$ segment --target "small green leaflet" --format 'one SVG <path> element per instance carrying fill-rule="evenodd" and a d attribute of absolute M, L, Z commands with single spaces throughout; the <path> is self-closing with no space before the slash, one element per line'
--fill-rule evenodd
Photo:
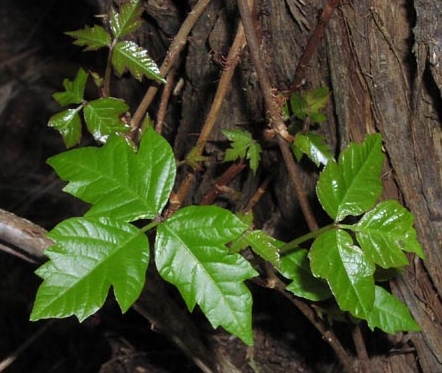
<path fill-rule="evenodd" d="M 115 38 L 120 38 L 125 36 L 133 32 L 139 28 L 142 23 L 141 17 L 142 9 L 140 5 L 139 0 L 131 0 L 120 5 L 119 11 L 112 10 L 110 14 L 110 24 L 111 30 Z"/>
<path fill-rule="evenodd" d="M 168 200 L 175 179 L 176 167 L 172 150 L 166 140 L 150 128 L 142 138 L 138 152 L 134 152 L 124 139 L 114 136 L 110 137 L 107 143 L 102 148 L 88 147 L 67 151 L 49 159 L 48 163 L 53 167 L 62 180 L 70 181 L 63 190 L 93 205 L 85 216 L 105 216 L 130 222 L 139 219 L 152 219 L 159 215 Z"/>
<path fill-rule="evenodd" d="M 83 102 L 84 92 L 86 84 L 88 78 L 88 74 L 81 67 L 78 71 L 76 76 L 73 81 L 66 79 L 62 82 L 66 92 L 58 92 L 53 94 L 53 98 L 63 107 L 73 104 L 80 104 Z"/>
<path fill-rule="evenodd" d="M 131 41 L 120 41 L 114 47 L 112 55 L 112 64 L 115 68 L 117 73 L 121 75 L 127 70 L 137 79 L 141 81 L 143 76 L 160 82 L 165 83 L 165 79 L 161 75 L 160 71 L 156 63 L 149 57 L 147 50 L 140 47 L 135 43 Z"/>
<path fill-rule="evenodd" d="M 238 254 L 230 254 L 226 244 L 241 235 L 247 228 L 237 217 L 227 210 L 214 206 L 191 206 L 179 210 L 167 220 L 158 225 L 155 246 L 155 261 L 160 275 L 178 288 L 189 309 L 192 310 L 198 304 L 214 328 L 221 326 L 229 332 L 237 336 L 249 345 L 253 345 L 252 320 L 252 296 L 243 281 L 257 275 L 256 271 L 252 268 L 248 261 Z"/>
<path fill-rule="evenodd" d="M 312 91 L 309 91 L 303 94 L 295 93 L 291 95 L 289 103 L 292 110 L 296 117 L 303 121 L 309 116 L 311 123 L 323 123 L 326 119 L 325 115 L 319 111 L 325 107 L 328 101 L 330 95 L 329 91 L 327 87 L 319 87 Z M 286 117 L 289 113 L 289 109 L 285 109 Z"/>
<path fill-rule="evenodd" d="M 69 32 L 66 32 L 66 34 L 76 39 L 73 43 L 78 46 L 85 46 L 84 51 L 92 51 L 97 50 L 103 47 L 110 47 L 111 43 L 111 39 L 110 35 L 106 32 L 104 28 L 98 25 L 94 25 L 92 28 L 87 26 L 83 29 L 78 30 Z"/>
<path fill-rule="evenodd" d="M 79 106 L 78 108 L 74 109 L 68 109 L 53 115 L 48 122 L 48 126 L 55 128 L 61 135 L 63 139 L 64 143 L 67 148 L 72 147 L 80 143 L 81 137 L 81 121 L 79 113 L 83 106 Z"/>
<path fill-rule="evenodd" d="M 250 167 L 255 173 L 259 165 L 260 160 L 260 156 L 262 149 L 259 143 L 254 140 L 249 132 L 235 129 L 236 130 L 226 130 L 222 131 L 223 133 L 232 143 L 230 148 L 226 150 L 224 161 L 233 161 L 239 158 L 242 159 L 248 159 L 250 163 Z"/>
<path fill-rule="evenodd" d="M 308 255 L 308 251 L 304 249 L 298 249 L 288 254 L 282 255 L 281 259 L 282 265 L 280 271 L 283 276 L 293 281 L 285 288 L 297 296 L 305 298 L 314 301 L 324 300 L 331 297 L 332 295 L 326 282 L 313 276 L 307 255 Z"/>
<path fill-rule="evenodd" d="M 353 245 L 353 241 L 350 235 L 344 230 L 336 229 L 324 233 L 315 239 L 309 254 L 311 270 L 314 275 L 327 281 L 331 290 L 334 295 L 341 310 L 348 311 L 356 317 L 365 319 L 372 311 L 375 298 L 375 287 L 373 274 L 375 270 L 375 266 L 365 255 L 359 247 Z"/>
<path fill-rule="evenodd" d="M 275 239 L 265 232 L 261 230 L 253 230 L 245 233 L 235 241 L 232 244 L 230 248 L 230 252 L 238 252 L 245 249 L 245 248 L 249 247 L 258 255 L 262 258 L 270 263 L 278 269 L 281 265 L 281 259 L 279 253 L 279 249 L 284 243 Z"/>
<path fill-rule="evenodd" d="M 84 107 L 84 116 L 87 128 L 96 140 L 104 143 L 110 134 L 124 133 L 129 131 L 129 127 L 124 124 L 120 118 L 128 109 L 128 105 L 123 100 L 115 98 L 110 97 L 106 98 L 101 98 L 87 103 Z"/>
<path fill-rule="evenodd" d="M 400 267 L 408 264 L 408 260 L 402 251 L 406 251 L 415 253 L 423 259 L 424 255 L 422 249 L 416 238 L 416 233 L 413 227 L 414 216 L 396 201 L 392 200 L 388 200 L 380 203 L 370 211 L 365 214 L 352 230 L 356 231 L 356 238 L 361 247 L 369 258 L 375 263 L 383 268 Z"/>
<path fill-rule="evenodd" d="M 382 183 L 380 177 L 384 160 L 384 156 L 382 152 L 382 139 L 380 134 L 375 134 L 367 136 L 363 143 L 359 144 L 351 143 L 348 148 L 341 152 L 338 163 L 330 160 L 327 165 L 321 173 L 317 185 L 317 195 L 321 204 L 330 217 L 332 217 L 337 223 L 349 215 L 358 216 L 374 206 L 382 190 Z"/>
<path fill-rule="evenodd" d="M 307 155 L 310 160 L 314 162 L 318 168 L 321 164 L 326 165 L 330 159 L 334 159 L 333 158 L 330 147 L 326 144 L 324 136 L 319 135 L 312 132 L 307 132 L 305 135 L 297 134 L 292 145 L 293 146 L 293 150 L 299 162 L 302 155 L 303 154 Z M 300 150 L 301 154 L 296 151 Z"/>
<path fill-rule="evenodd" d="M 368 325 L 372 331 L 376 327 L 387 333 L 394 334 L 399 331 L 419 331 L 421 330 L 410 314 L 408 308 L 398 299 L 381 287 L 377 286 L 375 288 L 375 300 L 373 310 L 367 317 Z"/>
<path fill-rule="evenodd" d="M 117 220 L 105 218 L 86 218 L 82 217 L 65 220 L 54 228 L 48 235 L 57 243 L 44 252 L 50 260 L 39 268 L 36 273 L 44 280 L 38 290 L 30 319 L 34 321 L 39 319 L 55 317 L 59 318 L 76 315 L 81 322 L 102 307 L 111 285 L 122 312 L 125 312 L 138 298 L 144 285 L 146 272 L 149 258 L 148 238 L 134 226 Z"/>

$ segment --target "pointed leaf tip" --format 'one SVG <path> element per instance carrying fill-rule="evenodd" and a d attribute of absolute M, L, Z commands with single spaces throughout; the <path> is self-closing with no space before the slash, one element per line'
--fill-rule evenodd
<path fill-rule="evenodd" d="M 320 203 L 331 218 L 338 222 L 342 220 L 349 215 L 357 216 L 365 212 L 374 206 L 382 191 L 381 173 L 384 160 L 384 156 L 382 152 L 382 139 L 379 133 L 372 135 L 368 135 L 364 141 L 360 144 L 352 143 L 340 154 L 338 163 L 330 161 L 321 173 L 317 185 L 317 193 Z"/>
<path fill-rule="evenodd" d="M 155 248 L 155 262 L 162 277 L 177 286 L 190 311 L 198 304 L 214 328 L 221 326 L 228 331 L 242 339 L 246 344 L 251 345 L 253 341 L 251 308 L 252 304 L 252 296 L 243 281 L 257 275 L 255 271 L 245 259 L 238 254 L 231 254 L 225 245 L 239 236 L 248 227 L 229 211 L 213 206 L 190 206 L 178 211 L 170 218 L 158 226 Z"/>

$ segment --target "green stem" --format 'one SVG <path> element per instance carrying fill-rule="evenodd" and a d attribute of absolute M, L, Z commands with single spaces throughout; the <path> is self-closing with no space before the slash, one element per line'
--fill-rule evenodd
<path fill-rule="evenodd" d="M 104 78 L 103 85 L 103 96 L 105 97 L 109 97 L 110 95 L 110 85 L 112 69 L 112 61 L 111 63 L 112 58 L 113 50 L 115 46 L 117 39 L 113 40 L 111 46 L 109 47 L 109 51 L 107 59 Z"/>
<path fill-rule="evenodd" d="M 287 243 L 281 247 L 279 249 L 279 253 L 282 254 L 294 249 L 304 242 L 317 237 L 321 234 L 336 228 L 336 225 L 337 224 L 333 223 L 318 229 L 310 232 Z"/>
<path fill-rule="evenodd" d="M 158 221 L 153 221 L 151 222 L 145 226 L 141 228 L 140 227 L 140 231 L 144 233 L 156 227 L 160 222 Z"/>

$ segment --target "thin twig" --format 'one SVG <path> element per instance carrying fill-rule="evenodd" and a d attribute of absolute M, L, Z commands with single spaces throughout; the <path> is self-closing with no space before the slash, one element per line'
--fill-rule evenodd
<path fill-rule="evenodd" d="M 219 194 L 221 189 L 229 183 L 246 167 L 246 164 L 242 161 L 238 163 L 232 163 L 226 171 L 217 179 L 212 187 L 203 197 L 199 205 L 211 205 Z"/>
<path fill-rule="evenodd" d="M 166 114 L 169 101 L 173 88 L 175 80 L 175 67 L 168 75 L 166 84 L 163 91 L 159 107 L 155 129 L 160 135 L 163 129 L 165 116 Z"/>
<path fill-rule="evenodd" d="M 225 96 L 228 92 L 235 69 L 240 60 L 240 54 L 246 43 L 244 29 L 241 23 L 238 26 L 236 34 L 228 55 L 226 59 L 225 67 L 222 72 L 213 101 L 205 122 L 201 130 L 196 146 L 198 155 L 202 155 L 205 145 L 216 122 Z M 176 194 L 170 199 L 170 204 L 164 216 L 169 216 L 180 208 L 191 187 L 194 176 L 194 171 L 189 171 L 180 186 Z"/>
<path fill-rule="evenodd" d="M 303 80 L 305 76 L 305 71 L 311 59 L 316 51 L 320 41 L 324 35 L 326 27 L 334 11 L 339 4 L 340 0 L 329 0 L 325 7 L 324 7 L 320 18 L 311 37 L 310 38 L 305 48 L 304 52 L 299 60 L 296 70 L 291 90 L 292 92 L 298 89 L 303 84 Z"/>
<path fill-rule="evenodd" d="M 298 198 L 302 210 L 310 230 L 314 230 L 318 228 L 306 194 L 303 188 L 301 179 L 297 170 L 298 167 L 294 160 L 286 140 L 290 140 L 286 126 L 284 122 L 281 107 L 277 103 L 272 93 L 272 88 L 269 77 L 260 54 L 260 50 L 255 31 L 251 17 L 251 12 L 246 0 L 238 0 L 238 5 L 245 31 L 250 53 L 258 78 L 263 96 L 269 122 L 278 135 L 278 142 L 292 183 Z"/>
<path fill-rule="evenodd" d="M 354 343 L 360 366 L 360 373 L 370 373 L 370 369 L 369 358 L 366 348 L 360 324 L 358 324 L 353 328 L 352 333 L 353 343 Z"/>
<path fill-rule="evenodd" d="M 355 373 L 352 362 L 348 354 L 332 330 L 326 327 L 326 326 L 322 320 L 318 319 L 314 311 L 304 302 L 288 293 L 285 285 L 280 279 L 275 276 L 272 283 L 272 288 L 274 288 L 290 301 L 310 322 L 321 334 L 334 351 L 342 365 L 346 373 Z M 267 281 L 258 277 L 253 279 L 253 282 L 267 289 L 268 285 Z"/>
<path fill-rule="evenodd" d="M 0 361 L 0 372 L 3 372 L 27 349 L 41 336 L 54 324 L 56 320 L 55 319 L 48 321 L 18 348 L 10 355 L 6 358 Z"/>
<path fill-rule="evenodd" d="M 176 62 L 182 50 L 186 44 L 188 35 L 199 18 L 211 0 L 200 0 L 195 6 L 184 21 L 169 48 L 165 59 L 160 68 L 160 74 L 165 77 Z M 131 121 L 131 131 L 132 133 L 136 132 L 142 122 L 143 119 L 152 100 L 155 96 L 159 87 L 157 84 L 150 86 L 134 114 Z"/>
<path fill-rule="evenodd" d="M 258 202 L 264 194 L 266 191 L 269 184 L 272 179 L 272 175 L 268 174 L 264 181 L 258 188 L 254 194 L 250 199 L 247 204 L 242 211 L 243 213 L 247 213 L 253 209 L 253 208 Z"/>

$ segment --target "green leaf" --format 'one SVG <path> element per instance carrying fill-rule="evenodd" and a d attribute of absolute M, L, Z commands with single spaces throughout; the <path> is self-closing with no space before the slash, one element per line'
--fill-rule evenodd
<path fill-rule="evenodd" d="M 290 98 L 290 105 L 292 110 L 296 117 L 303 121 L 304 121 L 307 116 L 307 105 L 305 100 L 303 96 L 298 93 L 293 93 Z"/>
<path fill-rule="evenodd" d="M 83 29 L 78 30 L 69 32 L 66 32 L 66 34 L 77 39 L 72 43 L 78 46 L 85 46 L 84 51 L 90 51 L 97 50 L 103 47 L 109 47 L 111 43 L 111 39 L 110 35 L 106 32 L 104 28 L 98 25 L 94 25 L 92 28 L 87 26 Z"/>
<path fill-rule="evenodd" d="M 58 92 L 53 94 L 53 98 L 62 106 L 67 106 L 71 104 L 80 104 L 83 102 L 84 92 L 86 84 L 88 78 L 88 74 L 81 67 L 78 71 L 76 76 L 73 81 L 66 79 L 62 82 L 66 92 Z"/>
<path fill-rule="evenodd" d="M 160 71 L 155 61 L 150 58 L 147 51 L 139 46 L 135 43 L 130 41 L 121 41 L 116 44 L 112 54 L 112 64 L 115 68 L 118 74 L 121 75 L 127 70 L 137 79 L 141 81 L 143 76 L 160 82 L 165 83 L 165 79 L 161 75 Z"/>
<path fill-rule="evenodd" d="M 331 297 L 332 295 L 326 282 L 313 276 L 310 267 L 310 262 L 308 258 L 308 250 L 300 249 L 281 257 L 281 261 L 282 263 L 280 271 L 283 276 L 293 281 L 285 288 L 297 296 L 305 298 L 314 301 L 324 300 Z"/>
<path fill-rule="evenodd" d="M 356 238 L 361 247 L 369 258 L 375 263 L 384 268 L 395 267 L 400 267 L 408 264 L 408 261 L 402 250 L 415 253 L 422 258 L 424 257 L 421 246 L 416 238 L 416 233 L 413 227 L 413 223 L 414 219 L 413 215 L 396 201 L 392 200 L 388 200 L 380 203 L 373 209 L 365 214 L 352 230 L 356 231 Z"/>
<path fill-rule="evenodd" d="M 260 155 L 262 151 L 260 144 L 255 141 L 250 145 L 250 146 L 248 150 L 246 158 L 249 160 L 250 166 L 250 167 L 255 174 L 257 171 L 261 157 Z"/>
<path fill-rule="evenodd" d="M 318 168 L 321 164 L 326 165 L 329 160 L 333 159 L 333 156 L 329 147 L 326 143 L 324 137 L 320 135 L 316 134 L 312 132 L 307 132 L 305 135 L 297 134 L 293 143 L 293 147 L 298 149 L 309 157 L 309 159 L 315 163 Z"/>
<path fill-rule="evenodd" d="M 293 93 L 290 98 L 290 106 L 293 112 L 297 118 L 303 121 L 309 116 L 311 123 L 321 123 L 325 121 L 327 117 L 323 114 L 318 111 L 326 107 L 330 94 L 330 93 L 327 87 L 319 87 L 312 91 L 308 91 L 303 94 Z M 289 111 L 285 109 L 286 116 L 288 116 Z"/>
<path fill-rule="evenodd" d="M 75 315 L 82 321 L 97 311 L 103 304 L 111 285 L 122 312 L 125 312 L 138 298 L 144 285 L 146 272 L 149 259 L 149 251 L 147 237 L 132 225 L 116 220 L 105 218 L 82 218 L 65 219 L 48 234 L 57 244 L 44 251 L 50 260 L 39 268 L 36 273 L 44 280 L 38 290 L 31 316 L 31 320 L 55 317 L 60 318 Z"/>
<path fill-rule="evenodd" d="M 262 230 L 253 230 L 246 233 L 242 236 L 234 243 L 237 248 L 231 248 L 231 252 L 245 249 L 246 247 L 250 247 L 254 252 L 262 258 L 270 263 L 278 269 L 281 265 L 281 259 L 279 253 L 279 249 L 284 243 L 275 239 Z"/>
<path fill-rule="evenodd" d="M 124 133 L 129 131 L 129 127 L 124 124 L 120 118 L 128 109 L 128 105 L 123 100 L 109 97 L 110 98 L 102 98 L 89 102 L 84 108 L 84 114 L 86 125 L 89 131 L 94 137 L 96 140 L 104 143 L 110 134 Z"/>
<path fill-rule="evenodd" d="M 307 91 L 305 97 L 306 106 L 308 107 L 308 114 L 317 113 L 326 106 L 330 95 L 330 93 L 327 87 L 319 87 L 311 91 Z M 312 122 L 316 123 L 318 122 L 314 122 L 312 119 Z"/>
<path fill-rule="evenodd" d="M 179 290 L 189 309 L 192 310 L 197 303 L 214 328 L 221 326 L 231 333 L 237 336 L 250 346 L 253 342 L 252 323 L 252 298 L 250 292 L 242 281 L 258 275 L 247 261 L 238 254 L 231 254 L 225 245 L 239 236 L 248 227 L 234 215 L 228 211 L 215 206 L 190 206 L 177 211 L 172 217 L 158 225 L 155 247 L 155 262 L 162 277 L 176 286 Z"/>
<path fill-rule="evenodd" d="M 78 112 L 81 110 L 82 106 L 81 106 L 76 109 L 68 109 L 54 115 L 49 119 L 48 126 L 55 128 L 59 132 L 63 138 L 64 143 L 67 148 L 77 145 L 81 139 L 81 120 Z"/>
<path fill-rule="evenodd" d="M 160 214 L 167 201 L 173 186 L 176 170 L 175 162 L 172 150 L 166 140 L 156 133 L 153 129 L 149 129 L 143 137 L 137 155 L 124 140 L 118 137 L 112 137 L 102 148 L 88 147 L 72 150 L 58 155 L 49 159 L 48 163 L 55 169 L 60 178 L 69 182 L 63 190 L 93 205 L 86 216 L 106 216 L 126 221 L 133 221 L 139 219 L 152 219 Z"/>
<path fill-rule="evenodd" d="M 359 247 L 353 245 L 352 237 L 346 232 L 339 229 L 325 232 L 318 237 L 314 242 L 309 254 L 311 270 L 314 275 L 327 281 L 331 290 L 334 295 L 341 310 L 349 311 L 354 317 L 365 318 L 372 312 L 375 295 L 375 288 L 373 275 L 375 268 L 374 264 L 368 259 Z"/>
<path fill-rule="evenodd" d="M 110 14 L 110 27 L 113 34 L 115 38 L 120 38 L 125 36 L 137 30 L 141 26 L 142 22 L 141 18 L 142 10 L 139 0 L 131 0 L 120 5 L 119 11 L 112 10 Z"/>
<path fill-rule="evenodd" d="M 224 130 L 223 133 L 232 143 L 231 148 L 227 149 L 224 158 L 224 162 L 231 161 L 238 159 L 248 159 L 250 163 L 250 167 L 255 173 L 257 169 L 261 158 L 260 157 L 262 150 L 261 146 L 254 140 L 249 132 L 240 130 Z"/>
<path fill-rule="evenodd" d="M 382 190 L 382 183 L 380 177 L 384 160 L 384 156 L 382 152 L 382 139 L 380 134 L 368 135 L 362 144 L 351 143 L 348 148 L 341 153 L 339 157 L 339 162 L 329 161 L 320 175 L 317 185 L 317 194 L 320 202 L 327 213 L 331 217 L 336 221 L 340 221 L 349 215 L 358 216 L 374 206 Z"/>
<path fill-rule="evenodd" d="M 377 286 L 375 288 L 375 300 L 373 310 L 367 318 L 368 324 L 372 331 L 376 327 L 387 333 L 394 334 L 399 331 L 420 331 L 421 329 L 412 317 L 408 309 L 401 301 L 381 287 Z"/>

